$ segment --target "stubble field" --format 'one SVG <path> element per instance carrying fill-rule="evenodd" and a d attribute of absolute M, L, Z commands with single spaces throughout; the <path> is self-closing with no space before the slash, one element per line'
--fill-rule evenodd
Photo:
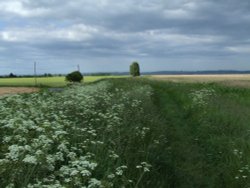
<path fill-rule="evenodd" d="M 243 87 L 247 87 L 250 88 L 250 75 L 248 74 L 231 74 L 226 75 L 153 75 L 150 77 L 159 80 L 171 81 L 175 82 L 194 83 L 212 83 L 214 82 L 229 86 Z"/>
<path fill-rule="evenodd" d="M 2 96 L 12 94 L 28 93 L 38 92 L 39 90 L 39 88 L 23 87 L 0 87 L 0 96 Z"/>

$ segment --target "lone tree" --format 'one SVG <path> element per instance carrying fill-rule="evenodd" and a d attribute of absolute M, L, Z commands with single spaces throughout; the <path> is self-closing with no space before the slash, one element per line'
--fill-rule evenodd
<path fill-rule="evenodd" d="M 9 78 L 16 78 L 17 76 L 15 74 L 11 73 L 9 74 Z"/>
<path fill-rule="evenodd" d="M 81 82 L 83 80 L 83 76 L 79 71 L 76 71 L 72 72 L 67 75 L 66 76 L 66 81 L 73 82 Z"/>
<path fill-rule="evenodd" d="M 132 77 L 140 76 L 140 68 L 138 62 L 133 62 L 130 66 L 130 75 L 134 76 Z"/>

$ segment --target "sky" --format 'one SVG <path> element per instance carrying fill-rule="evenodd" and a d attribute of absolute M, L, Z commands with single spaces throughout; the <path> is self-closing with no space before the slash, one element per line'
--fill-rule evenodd
<path fill-rule="evenodd" d="M 223 70 L 250 70 L 250 0 L 125 0 L 121 1 L 111 0 L 0 0 L 0 74 L 8 74 L 12 72 L 16 74 L 33 74 L 33 62 L 37 62 L 37 73 L 65 73 L 76 70 L 79 63 L 82 72 L 127 72 L 132 61 L 139 61 L 142 72 L 155 71 L 172 71 Z"/>

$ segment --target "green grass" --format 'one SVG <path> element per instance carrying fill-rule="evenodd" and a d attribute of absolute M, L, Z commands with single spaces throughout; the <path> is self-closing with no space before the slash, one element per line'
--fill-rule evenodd
<path fill-rule="evenodd" d="M 35 86 L 35 79 L 33 78 L 0 78 L 0 87 L 3 86 L 18 86 L 16 87 L 26 86 L 30 87 Z M 37 79 L 37 86 L 52 87 L 63 87 L 67 85 L 67 82 L 65 81 L 65 77 L 40 77 L 38 78 Z M 125 76 L 85 76 L 84 78 L 84 82 L 87 83 L 96 81 L 101 79 L 112 78 L 116 78 L 127 77 Z"/>
<path fill-rule="evenodd" d="M 160 147 L 152 149 L 150 143 L 146 150 L 149 155 L 149 163 L 152 164 L 154 169 L 149 178 L 151 183 L 146 185 L 146 178 L 144 183 L 145 187 L 181 187 L 185 188 L 192 187 L 236 187 L 250 187 L 250 123 L 250 89 L 228 87 L 213 83 L 207 84 L 198 84 L 176 83 L 160 81 L 138 80 L 131 81 L 117 80 L 113 81 L 117 83 L 116 87 L 122 87 L 130 88 L 136 84 L 149 85 L 154 89 L 154 93 L 153 97 L 154 105 L 147 108 L 154 108 L 156 111 L 150 115 L 154 116 L 155 122 L 148 122 L 143 125 L 151 128 L 151 137 L 149 140 L 153 137 L 160 141 Z M 165 142 L 162 138 L 167 138 Z M 137 117 L 139 119 L 145 117 Z"/>
<path fill-rule="evenodd" d="M 57 131 L 66 130 L 68 134 L 61 135 L 52 146 L 48 145 L 41 150 L 47 155 L 56 156 L 58 145 L 67 141 L 68 150 L 75 145 L 74 151 L 77 157 L 91 153 L 90 161 L 98 164 L 96 168 L 91 171 L 91 176 L 101 181 L 105 187 L 111 187 L 111 181 L 115 187 L 149 187 L 170 188 L 174 187 L 187 188 L 214 188 L 228 188 L 250 187 L 250 89 L 228 87 L 212 83 L 208 84 L 194 83 L 176 83 L 133 78 L 113 79 L 102 81 L 80 88 L 67 88 L 63 93 L 55 93 L 27 94 L 2 100 L 0 115 L 0 128 L 10 119 L 9 127 L 14 126 L 12 131 L 7 128 L 0 130 L 0 141 L 5 144 L 0 145 L 0 159 L 7 156 L 8 144 L 23 144 L 20 138 L 26 138 L 32 142 L 37 135 L 36 130 L 29 125 L 46 128 L 45 135 L 51 140 Z M 80 181 L 86 186 L 89 178 L 72 177 L 72 184 L 64 182 L 65 178 L 61 178 L 58 174 L 62 174 L 58 170 L 62 166 L 68 166 L 70 161 L 65 150 L 64 161 L 56 161 L 55 170 L 51 171 L 46 170 L 46 163 L 43 156 L 39 158 L 40 163 L 35 165 L 23 163 L 23 159 L 27 153 L 22 152 L 16 162 L 0 160 L 0 186 L 5 187 L 11 180 L 16 187 L 25 186 L 29 183 L 33 183 L 37 178 L 40 182 L 45 177 L 53 177 L 66 187 L 74 187 L 74 181 Z M 116 173 L 120 166 L 125 166 L 122 175 L 115 175 L 114 179 L 109 179 L 107 175 Z M 140 166 L 141 162 L 146 162 L 151 165 L 150 172 L 144 172 Z M 13 137 L 12 141 L 4 142 L 1 139 L 7 136 Z M 44 126 L 44 122 L 50 122 L 53 126 Z M 96 144 L 91 145 L 92 140 L 94 143 L 101 141 L 101 145 Z M 119 157 L 110 158 L 110 154 L 115 154 Z M 87 140 L 91 141 L 88 145 L 83 144 Z M 26 171 L 34 171 L 27 175 Z M 18 116 L 14 115 L 17 110 Z M 80 149 L 82 145 L 85 149 Z"/>
<path fill-rule="evenodd" d="M 247 168 L 250 163 L 250 136 L 249 132 L 250 128 L 250 89 L 245 89 L 233 88 L 220 86 L 216 84 L 181 84 L 157 82 L 153 83 L 156 93 L 155 100 L 164 120 L 166 127 L 166 135 L 168 139 L 171 152 L 165 161 L 169 187 L 249 187 L 250 183 L 249 176 L 250 172 Z M 205 103 L 201 105 L 193 102 L 194 95 L 189 95 L 195 91 L 203 91 L 203 96 Z M 208 96 L 204 95 L 204 89 L 215 92 Z"/>

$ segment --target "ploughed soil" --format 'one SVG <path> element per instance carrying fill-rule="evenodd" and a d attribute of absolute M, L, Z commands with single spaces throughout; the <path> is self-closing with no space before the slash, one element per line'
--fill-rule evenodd
<path fill-rule="evenodd" d="M 38 92 L 39 90 L 38 88 L 22 87 L 0 87 L 0 96 L 5 95 L 13 94 L 28 93 Z"/>

